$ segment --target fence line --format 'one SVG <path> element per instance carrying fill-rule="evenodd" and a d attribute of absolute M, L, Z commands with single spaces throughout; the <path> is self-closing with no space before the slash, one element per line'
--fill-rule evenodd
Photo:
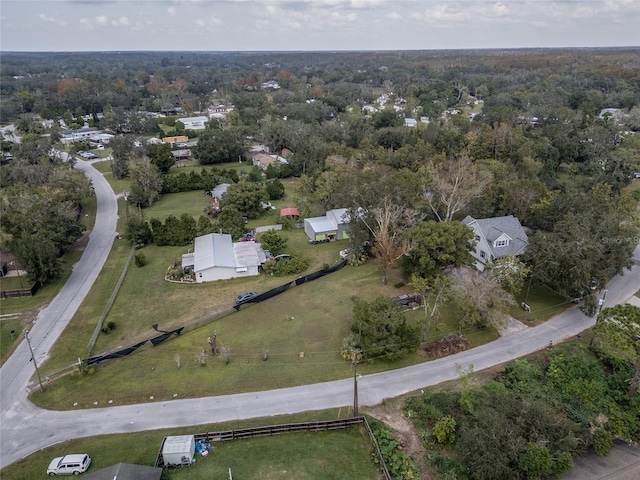
<path fill-rule="evenodd" d="M 98 336 L 101 331 L 104 322 L 114 302 L 125 277 L 134 255 L 136 248 L 133 244 L 123 270 L 109 299 L 103 310 L 89 342 L 87 346 L 87 352 L 90 353 L 92 351 Z"/>
<path fill-rule="evenodd" d="M 28 288 L 24 288 L 7 290 L 0 290 L 0 299 L 17 298 L 32 296 L 37 292 L 40 286 L 39 282 L 36 281 L 32 286 Z"/>
<path fill-rule="evenodd" d="M 382 472 L 386 480 L 393 480 L 389 472 L 377 442 L 368 422 L 364 416 L 358 416 L 349 418 L 323 421 L 304 422 L 280 424 L 221 431 L 200 433 L 194 434 L 195 442 L 203 439 L 212 442 L 235 440 L 264 436 L 271 436 L 285 433 L 323 431 L 342 429 L 352 426 L 361 424 L 365 427 L 379 461 Z M 162 455 L 163 447 L 167 437 L 163 437 L 154 465 L 156 467 L 163 467 L 164 461 Z"/>

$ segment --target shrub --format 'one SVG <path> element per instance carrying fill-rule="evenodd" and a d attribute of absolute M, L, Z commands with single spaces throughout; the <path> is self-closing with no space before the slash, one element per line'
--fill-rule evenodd
<path fill-rule="evenodd" d="M 438 441 L 441 445 L 452 445 L 455 441 L 455 434 L 457 423 L 455 419 L 450 415 L 445 415 L 438 420 L 435 424 L 433 429 L 433 433 Z"/>
<path fill-rule="evenodd" d="M 556 460 L 552 467 L 552 473 L 559 477 L 573 469 L 573 459 L 570 453 L 562 451 L 555 455 Z"/>
<path fill-rule="evenodd" d="M 593 447 L 596 454 L 600 456 L 606 456 L 612 448 L 613 444 L 613 435 L 607 430 L 603 428 L 598 428 L 593 435 Z"/>
<path fill-rule="evenodd" d="M 552 466 L 552 461 L 550 451 L 544 446 L 533 443 L 529 443 L 524 454 L 520 457 L 519 466 L 522 471 L 526 473 L 526 478 L 530 480 L 535 480 L 540 478 L 551 472 Z"/>
<path fill-rule="evenodd" d="M 392 477 L 400 479 L 418 478 L 418 469 L 409 456 L 401 451 L 401 444 L 391 433 L 383 423 L 375 419 L 369 418 L 368 420 L 373 434 L 377 442 L 385 462 Z"/>
<path fill-rule="evenodd" d="M 147 263 L 146 257 L 142 251 L 140 251 L 135 254 L 134 258 L 134 262 L 137 267 L 142 267 L 146 265 Z"/>

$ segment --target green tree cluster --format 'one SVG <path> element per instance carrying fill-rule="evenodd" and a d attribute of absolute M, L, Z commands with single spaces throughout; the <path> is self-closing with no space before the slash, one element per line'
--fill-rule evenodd
<path fill-rule="evenodd" d="M 174 246 L 187 245 L 192 244 L 196 236 L 198 236 L 198 224 L 192 216 L 184 212 L 179 219 L 173 215 L 168 216 L 163 223 L 159 219 L 155 218 L 151 219 L 150 224 L 154 241 L 159 246 L 165 246 L 169 245 Z"/>
<path fill-rule="evenodd" d="M 353 317 L 351 332 L 357 336 L 357 347 L 362 353 L 364 359 L 383 358 L 389 360 L 396 360 L 401 358 L 418 345 L 419 336 L 416 327 L 411 326 L 407 321 L 404 310 L 400 304 L 387 297 L 379 297 L 370 302 L 356 299 L 353 309 Z"/>

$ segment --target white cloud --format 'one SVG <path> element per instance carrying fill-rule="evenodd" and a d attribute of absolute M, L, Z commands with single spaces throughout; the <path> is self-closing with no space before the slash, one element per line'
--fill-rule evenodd
<path fill-rule="evenodd" d="M 96 16 L 94 20 L 96 25 L 103 26 L 107 25 L 108 24 L 108 20 L 106 16 L 102 15 L 100 16 Z"/>
<path fill-rule="evenodd" d="M 175 16 L 176 14 L 176 8 L 174 7 L 169 7 L 167 10 L 168 15 L 171 16 Z"/>
<path fill-rule="evenodd" d="M 210 31 L 217 30 L 216 26 L 217 27 L 223 24 L 222 20 L 220 20 L 214 13 L 207 18 L 202 19 L 202 18 L 196 20 L 195 22 L 196 26 L 204 29 Z"/>
<path fill-rule="evenodd" d="M 622 9 L 627 9 L 635 6 L 636 10 L 638 7 L 636 0 L 604 0 L 604 9 L 607 11 L 618 11 Z"/>
<path fill-rule="evenodd" d="M 61 26 L 65 26 L 66 22 L 64 20 L 53 17 L 48 16 L 44 14 L 40 14 L 38 18 L 43 22 L 48 23 L 53 23 Z"/>
<path fill-rule="evenodd" d="M 410 18 L 430 23 L 437 23 L 445 26 L 449 23 L 459 23 L 469 21 L 471 18 L 472 9 L 461 8 L 454 4 L 438 4 L 426 9 L 422 12 L 418 12 L 410 14 Z"/>
<path fill-rule="evenodd" d="M 500 2 L 496 2 L 493 6 L 492 9 L 493 13 L 497 15 L 497 16 L 501 16 L 509 14 L 509 8 L 504 4 Z"/>
<path fill-rule="evenodd" d="M 401 20 L 401 15 L 394 11 L 387 14 L 386 13 L 386 18 L 390 19 L 391 20 Z"/>
<path fill-rule="evenodd" d="M 121 19 L 111 21 L 111 25 L 116 26 L 131 26 L 127 17 L 124 16 L 120 18 Z"/>

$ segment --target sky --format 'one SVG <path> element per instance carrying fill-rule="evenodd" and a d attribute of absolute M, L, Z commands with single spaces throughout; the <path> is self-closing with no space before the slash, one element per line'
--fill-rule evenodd
<path fill-rule="evenodd" d="M 258 51 L 460 49 L 496 48 L 640 46 L 640 0 L 507 0 L 495 1 L 473 0 L 0 0 L 0 51 Z"/>

